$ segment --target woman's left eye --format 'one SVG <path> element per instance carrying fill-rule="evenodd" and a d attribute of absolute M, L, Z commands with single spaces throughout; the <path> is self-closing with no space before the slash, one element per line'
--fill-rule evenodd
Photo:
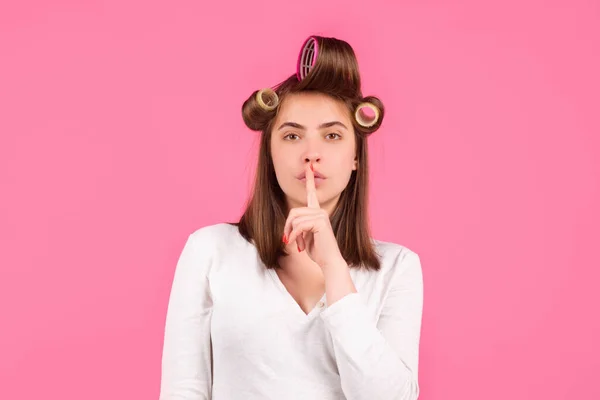
<path fill-rule="evenodd" d="M 340 137 L 342 136 L 336 133 L 329 133 L 331 134 L 327 134 L 329 135 L 327 136 L 334 135 L 338 136 L 338 138 L 342 138 Z"/>

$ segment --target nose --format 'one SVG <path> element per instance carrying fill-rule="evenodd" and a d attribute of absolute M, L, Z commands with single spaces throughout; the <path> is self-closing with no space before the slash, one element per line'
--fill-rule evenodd
<path fill-rule="evenodd" d="M 316 152 L 311 152 L 306 154 L 305 153 L 304 160 L 307 163 L 319 163 L 321 158 L 320 154 Z"/>
<path fill-rule="evenodd" d="M 313 163 L 317 164 L 321 162 L 323 155 L 322 151 L 324 150 L 323 145 L 322 139 L 319 134 L 315 133 L 316 134 L 306 134 L 305 139 L 301 143 L 303 147 L 301 154 L 304 163 Z"/>

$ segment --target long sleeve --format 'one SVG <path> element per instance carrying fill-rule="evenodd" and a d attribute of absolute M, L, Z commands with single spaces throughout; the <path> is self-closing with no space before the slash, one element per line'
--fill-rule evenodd
<path fill-rule="evenodd" d="M 212 304 L 208 282 L 208 272 L 210 265 L 210 254 L 207 238 L 202 238 L 199 231 L 189 236 L 181 253 L 175 271 L 167 311 L 164 336 L 161 383 L 159 400 L 207 400 L 211 399 L 212 375 L 212 361 L 210 331 Z"/>
<path fill-rule="evenodd" d="M 331 335 L 343 391 L 348 400 L 416 400 L 419 396 L 418 371 L 419 346 L 423 304 L 423 280 L 420 259 L 416 253 L 409 251 L 403 251 L 396 258 L 390 287 L 382 307 L 382 311 L 378 321 L 373 321 L 368 312 L 365 302 L 360 293 L 351 293 L 333 304 L 320 315 Z"/>

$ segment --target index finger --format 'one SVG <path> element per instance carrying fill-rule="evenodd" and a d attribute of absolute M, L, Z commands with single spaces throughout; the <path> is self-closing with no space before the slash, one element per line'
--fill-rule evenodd
<path fill-rule="evenodd" d="M 305 166 L 306 172 L 306 180 L 307 202 L 307 206 L 310 208 L 320 208 L 320 205 L 317 196 L 313 170 L 312 169 L 312 163 L 310 163 Z"/>

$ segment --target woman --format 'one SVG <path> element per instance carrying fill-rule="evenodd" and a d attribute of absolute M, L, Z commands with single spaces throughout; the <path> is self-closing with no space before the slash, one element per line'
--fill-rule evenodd
<path fill-rule="evenodd" d="M 254 192 L 240 221 L 203 227 L 190 234 L 178 261 L 167 311 L 162 365 L 161 400 L 299 399 L 414 400 L 419 397 L 418 361 L 423 299 L 423 283 L 419 255 L 401 245 L 370 238 L 367 214 L 368 166 L 367 137 L 378 129 L 384 116 L 383 104 L 375 97 L 362 97 L 359 70 L 353 49 L 343 40 L 312 36 L 303 45 L 296 73 L 274 88 L 254 92 L 242 106 L 243 119 L 250 129 L 262 132 Z M 364 107 L 374 111 L 369 120 Z"/>

